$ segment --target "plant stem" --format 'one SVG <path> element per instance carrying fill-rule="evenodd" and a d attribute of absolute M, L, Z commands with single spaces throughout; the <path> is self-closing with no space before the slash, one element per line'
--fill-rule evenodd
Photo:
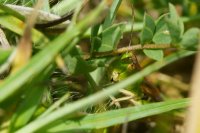
<path fill-rule="evenodd" d="M 91 54 L 93 55 L 88 54 L 84 55 L 84 57 L 83 58 L 87 60 L 87 59 L 94 58 L 98 58 L 102 57 L 111 56 L 117 55 L 128 52 L 136 50 L 151 49 L 161 49 L 172 48 L 171 44 L 145 44 L 144 46 L 140 44 L 136 44 L 138 45 L 129 46 L 120 48 L 116 50 L 103 52 L 95 52 Z"/>

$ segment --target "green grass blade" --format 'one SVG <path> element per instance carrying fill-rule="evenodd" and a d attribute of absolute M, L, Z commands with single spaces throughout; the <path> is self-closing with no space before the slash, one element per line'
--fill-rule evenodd
<path fill-rule="evenodd" d="M 24 31 L 25 25 L 26 24 L 22 21 L 18 19 L 17 18 L 6 14 L 5 11 L 0 10 L 0 13 L 3 15 L 0 15 L 0 24 L 11 31 L 20 35 L 22 35 Z M 42 47 L 41 43 L 42 44 L 44 45 L 48 42 L 48 38 L 43 35 L 42 33 L 35 29 L 32 30 L 32 35 L 33 41 L 35 44 L 35 45 L 39 47 L 39 46 Z"/>
<path fill-rule="evenodd" d="M 87 107 L 98 103 L 103 100 L 104 100 L 110 96 L 108 95 L 112 95 L 118 93 L 118 89 L 119 90 L 128 86 L 135 83 L 137 81 L 143 77 L 144 77 L 166 65 L 171 63 L 172 62 L 184 57 L 187 56 L 194 54 L 194 52 L 185 51 L 181 51 L 167 57 L 162 61 L 157 62 L 147 67 L 141 71 L 116 84 L 106 88 L 104 90 L 94 94 L 76 102 L 69 104 L 66 105 L 48 115 L 48 116 L 41 119 L 38 119 L 32 122 L 25 127 L 17 131 L 17 133 L 24 133 L 33 132 L 38 130 L 61 118 L 74 112 Z"/>
<path fill-rule="evenodd" d="M 52 71 L 56 68 L 52 65 L 51 64 L 48 68 L 43 71 L 44 72 L 39 75 L 41 76 L 36 78 L 38 79 L 33 79 L 30 84 L 25 84 L 27 85 L 23 86 L 25 92 L 23 100 L 21 101 L 14 114 L 13 115 L 10 126 L 10 131 L 12 132 L 22 127 L 28 123 L 34 114 L 37 108 L 41 103 L 42 98 L 44 95 L 44 90 L 48 88 L 47 87 L 45 83 L 42 82 L 44 82 L 49 79 L 49 78 L 52 73 Z"/>
<path fill-rule="evenodd" d="M 23 100 L 20 104 L 13 116 L 12 118 L 11 125 L 11 130 L 12 132 L 17 129 L 20 128 L 26 124 L 30 120 L 38 106 L 41 100 L 43 94 L 44 86 L 43 87 L 41 86 L 36 86 L 38 87 L 33 87 L 29 90 L 27 91 L 25 99 L 23 99 Z"/>
<path fill-rule="evenodd" d="M 17 18 L 23 21 L 25 21 L 25 17 L 19 13 L 12 9 L 2 4 L 0 4 L 0 9 L 11 15 L 12 15 Z"/>
<path fill-rule="evenodd" d="M 6 50 L 1 48 L 0 49 L 0 65 L 2 65 L 8 58 L 12 52 L 13 49 Z"/>
<path fill-rule="evenodd" d="M 71 94 L 67 93 L 63 96 L 57 101 L 50 106 L 41 116 L 38 117 L 42 117 L 41 118 L 46 116 L 52 112 L 54 111 L 52 110 L 56 110 L 56 107 L 57 109 L 60 105 L 66 101 L 67 101 L 68 98 L 69 100 L 70 95 Z"/>
<path fill-rule="evenodd" d="M 78 119 L 66 121 L 65 122 L 62 118 L 55 126 L 55 122 L 46 128 L 46 132 L 63 132 L 71 130 L 90 129 L 97 129 L 104 128 L 115 125 L 124 123 L 142 118 L 148 117 L 149 116 L 156 115 L 167 112 L 177 109 L 179 109 L 187 107 L 189 103 L 189 99 L 178 99 L 180 100 L 175 100 L 157 103 L 153 103 L 139 106 L 132 107 L 121 109 L 109 111 L 102 113 L 89 115 L 81 117 Z"/>

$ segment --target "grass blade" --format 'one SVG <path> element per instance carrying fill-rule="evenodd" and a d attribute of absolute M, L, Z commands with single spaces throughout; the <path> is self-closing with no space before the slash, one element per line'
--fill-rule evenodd
<path fill-rule="evenodd" d="M 167 112 L 177 109 L 179 109 L 187 107 L 189 103 L 189 99 L 178 99 L 180 100 L 175 100 L 157 103 L 148 104 L 139 106 L 132 107 L 121 109 L 110 111 L 109 111 L 102 113 L 89 115 L 81 117 L 78 119 L 67 121 L 59 120 L 59 121 L 55 126 L 55 123 L 54 123 L 46 128 L 48 130 L 45 132 L 62 132 L 71 130 L 90 129 L 98 129 L 120 124 L 127 122 L 154 115 L 156 115 Z"/>
<path fill-rule="evenodd" d="M 23 100 L 19 107 L 17 109 L 12 118 L 11 125 L 11 131 L 13 131 L 19 128 L 20 128 L 26 124 L 27 124 L 27 123 L 30 119 L 34 113 L 38 106 L 41 100 L 43 93 L 42 93 L 44 89 L 43 89 L 44 87 L 39 86 L 37 87 L 32 87 L 31 90 L 28 90 L 26 96 L 25 100 L 24 98 Z"/>
<path fill-rule="evenodd" d="M 5 13 L 4 11 L 0 10 L 0 14 L 1 13 L 5 14 L 5 15 L 0 15 L 0 23 L 1 25 L 15 33 L 20 34 L 18 35 L 22 35 L 24 30 L 25 26 L 24 22 L 12 16 L 6 15 Z M 33 42 L 36 43 L 34 44 L 39 46 L 42 47 L 39 45 L 43 44 L 43 45 L 48 42 L 48 38 L 43 35 L 42 33 L 35 29 L 33 29 L 32 32 L 33 36 L 32 34 Z"/>

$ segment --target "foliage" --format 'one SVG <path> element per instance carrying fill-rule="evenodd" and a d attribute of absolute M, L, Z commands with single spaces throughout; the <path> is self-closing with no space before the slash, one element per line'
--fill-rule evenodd
<path fill-rule="evenodd" d="M 122 130 L 117 125 L 141 119 L 150 118 L 156 115 L 160 116 L 164 113 L 170 113 L 174 116 L 178 113 L 183 113 L 183 109 L 187 107 L 189 102 L 189 98 L 170 100 L 165 93 L 161 92 L 149 78 L 150 74 L 182 58 L 195 54 L 199 44 L 200 31 L 198 27 L 185 27 L 185 23 L 190 22 L 190 18 L 184 19 L 178 15 L 176 8 L 173 4 L 168 4 L 169 12 L 161 14 L 157 19 L 154 18 L 146 12 L 143 16 L 143 20 L 139 22 L 132 22 L 132 15 L 128 23 L 123 21 L 119 16 L 121 12 L 125 14 L 124 7 L 130 12 L 133 3 L 135 7 L 139 2 L 132 0 L 126 6 L 122 0 L 117 0 L 112 2 L 104 0 L 96 5 L 94 9 L 87 5 L 96 3 L 91 1 L 87 3 L 86 1 L 70 0 L 51 1 L 45 0 L 38 15 L 43 15 L 48 14 L 47 18 L 54 15 L 62 21 L 65 17 L 73 12 L 72 18 L 69 23 L 47 20 L 41 23 L 36 21 L 34 29 L 30 25 L 34 23 L 31 18 L 35 13 L 29 12 L 30 18 L 6 4 L 18 5 L 22 10 L 24 6 L 32 7 L 38 2 L 35 0 L 10 0 L 0 1 L 0 24 L 10 44 L 8 49 L 0 48 L 0 131 L 5 132 L 15 132 L 19 133 L 38 132 L 102 132 L 110 133 L 114 129 Z M 135 15 L 136 21 L 140 20 L 141 11 L 136 8 Z M 154 64 L 146 63 L 144 66 L 141 62 L 147 58 Z M 17 58 L 26 56 L 27 51 L 31 58 Z M 13 64 L 18 59 L 19 66 L 17 67 Z M 174 51 L 166 52 L 166 49 L 177 49 Z M 166 2 L 159 1 L 158 3 L 164 6 Z M 125 48 L 124 52 L 120 52 L 119 47 Z M 38 24 L 42 24 L 44 28 L 37 28 Z M 137 47 L 137 49 L 129 50 L 131 47 Z M 143 53 L 134 51 L 142 49 Z M 30 41 L 32 41 L 31 47 L 28 47 Z M 127 41 L 129 46 L 126 48 Z M 14 37 L 9 36 L 11 33 Z"/>

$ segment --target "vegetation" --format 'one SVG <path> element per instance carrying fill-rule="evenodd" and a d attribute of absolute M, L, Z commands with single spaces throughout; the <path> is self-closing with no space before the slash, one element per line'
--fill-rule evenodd
<path fill-rule="evenodd" d="M 190 127 L 190 125 L 198 125 L 198 123 L 194 123 L 193 118 L 198 118 L 200 110 L 196 109 L 198 116 L 190 116 L 185 120 L 186 110 L 190 102 L 188 96 L 190 88 L 196 93 L 195 86 L 199 85 L 196 80 L 199 74 L 191 80 L 194 55 L 197 53 L 200 40 L 200 31 L 199 26 L 200 14 L 200 3 L 194 0 L 174 1 L 151 0 L 147 1 L 143 0 L 104 0 L 100 1 L 96 0 L 92 1 L 86 0 L 0 0 L 0 117 L 0 132 L 15 132 L 20 133 L 45 132 L 94 133 L 127 133 L 132 132 L 141 133 L 145 132 L 162 133 L 178 133 L 184 130 L 184 121 L 189 120 L 188 127 L 186 123 L 188 133 L 192 130 L 197 133 L 200 129 L 198 126 L 194 127 Z M 197 73 L 198 69 L 197 65 L 193 73 Z M 192 102 L 195 102 L 195 96 L 192 95 Z M 197 106 L 192 104 L 191 110 Z M 199 58 L 197 57 L 196 64 L 198 64 Z"/>

